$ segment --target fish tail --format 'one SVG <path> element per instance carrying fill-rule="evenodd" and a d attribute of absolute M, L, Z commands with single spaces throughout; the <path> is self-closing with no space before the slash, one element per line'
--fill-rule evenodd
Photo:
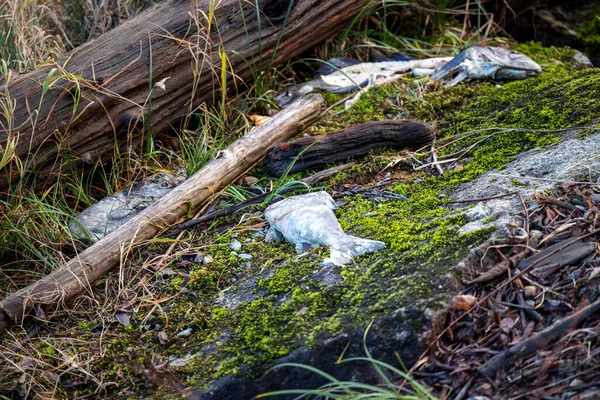
<path fill-rule="evenodd" d="M 336 245 L 332 245 L 330 249 L 330 257 L 325 260 L 325 262 L 329 262 L 338 265 L 344 265 L 353 261 L 354 257 L 380 250 L 386 247 L 384 243 L 379 241 L 364 239 L 348 235 L 347 239 L 342 244 Z"/>

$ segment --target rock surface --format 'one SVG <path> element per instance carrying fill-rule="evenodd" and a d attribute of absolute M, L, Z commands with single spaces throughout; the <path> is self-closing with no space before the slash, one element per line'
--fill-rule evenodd
<path fill-rule="evenodd" d="M 191 399 L 247 398 L 265 391 L 294 388 L 314 389 L 325 382 L 302 370 L 279 368 L 260 379 L 267 367 L 285 362 L 300 362 L 334 373 L 337 378 L 366 382 L 378 382 L 368 366 L 349 368 L 333 364 L 341 355 L 361 355 L 362 333 L 371 320 L 375 320 L 366 342 L 373 350 L 374 358 L 394 363 L 387 357 L 398 350 L 406 364 L 410 364 L 425 346 L 425 339 L 436 312 L 446 306 L 449 295 L 462 287 L 455 277 L 456 269 L 477 263 L 485 253 L 485 247 L 478 247 L 491 236 L 514 233 L 507 224 L 521 225 L 521 202 L 515 195 L 474 204 L 446 205 L 442 199 L 463 200 L 501 195 L 518 191 L 525 197 L 554 187 L 558 181 L 596 180 L 595 170 L 600 170 L 594 157 L 600 150 L 598 134 L 574 129 L 560 133 L 498 132 L 485 140 L 461 162 L 462 166 L 433 181 L 402 183 L 392 191 L 407 197 L 406 201 L 389 201 L 378 205 L 368 201 L 354 199 L 335 213 L 345 231 L 383 241 L 388 248 L 374 254 L 360 257 L 351 265 L 326 269 L 318 264 L 324 255 L 314 254 L 315 258 L 287 258 L 269 269 L 240 282 L 223 292 L 216 304 L 217 311 L 213 318 L 221 347 L 208 355 L 204 351 L 188 370 L 205 370 L 222 377 L 214 381 L 201 381 Z M 580 93 L 591 94 L 600 74 L 594 70 L 548 73 L 537 78 L 492 88 L 452 115 L 452 96 L 460 91 L 440 94 L 442 111 L 456 134 L 483 127 L 550 129 L 594 124 L 593 117 L 599 106 L 595 98 L 579 97 Z M 429 107 L 437 111 L 437 98 L 433 95 Z M 457 104 L 466 104 L 462 95 Z"/>
<path fill-rule="evenodd" d="M 141 211 L 165 195 L 186 178 L 182 175 L 173 175 L 165 173 L 161 173 L 135 185 L 131 190 L 125 190 L 105 198 L 81 212 L 70 225 L 72 232 L 80 239 L 88 239 L 93 242 L 99 240 L 131 219 Z"/>
<path fill-rule="evenodd" d="M 515 194 L 478 203 L 475 209 L 468 209 L 467 213 L 472 217 L 472 221 L 461 228 L 461 232 L 479 229 L 486 225 L 485 221 L 492 217 L 495 221 L 487 223 L 496 225 L 499 229 L 503 229 L 511 221 L 511 215 L 522 210 L 522 205 L 516 191 L 526 198 L 536 193 L 542 193 L 553 188 L 558 184 L 568 184 L 573 181 L 584 180 L 595 184 L 600 174 L 600 160 L 596 155 L 600 154 L 600 133 L 595 133 L 583 138 L 575 137 L 580 130 L 574 129 L 563 133 L 565 140 L 548 148 L 537 148 L 518 155 L 516 159 L 500 171 L 494 170 L 485 173 L 473 182 L 463 185 L 453 192 L 451 196 L 455 200 L 465 200 L 492 197 L 502 195 Z M 473 211 L 484 208 L 486 212 L 476 213 Z"/>

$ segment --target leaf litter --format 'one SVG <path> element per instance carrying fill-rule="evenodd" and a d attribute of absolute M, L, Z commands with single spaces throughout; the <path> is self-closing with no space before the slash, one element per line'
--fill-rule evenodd
<path fill-rule="evenodd" d="M 472 399 L 498 398 L 517 399 L 600 399 L 600 295 L 600 261 L 597 238 L 600 231 L 600 195 L 586 185 L 569 185 L 553 196 L 537 195 L 525 202 L 521 216 L 524 222 L 523 233 L 496 240 L 485 252 L 477 267 L 481 272 L 469 279 L 464 278 L 465 289 L 453 299 L 452 305 L 440 314 L 442 324 L 436 323 L 429 339 L 430 347 L 413 369 L 413 376 L 426 385 L 437 398 Z"/>

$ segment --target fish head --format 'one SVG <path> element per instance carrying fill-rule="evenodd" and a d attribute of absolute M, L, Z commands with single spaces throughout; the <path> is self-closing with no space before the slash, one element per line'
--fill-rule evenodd
<path fill-rule="evenodd" d="M 507 69 L 514 71 L 522 71 L 527 76 L 534 76 L 542 72 L 541 66 L 527 56 L 516 51 L 498 47 L 478 47 L 482 58 L 489 63 L 495 64 L 499 67 L 498 70 Z"/>
<path fill-rule="evenodd" d="M 431 75 L 432 79 L 447 83 L 448 86 L 452 86 L 466 79 L 482 79 L 489 78 L 506 79 L 510 78 L 515 79 L 521 79 L 536 75 L 542 71 L 541 67 L 530 58 L 520 53 L 515 51 L 497 47 L 491 47 L 473 46 L 462 51 L 453 59 L 444 66 Z"/>

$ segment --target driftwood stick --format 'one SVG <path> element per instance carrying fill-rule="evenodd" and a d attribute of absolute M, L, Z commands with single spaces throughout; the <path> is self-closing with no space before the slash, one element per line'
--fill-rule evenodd
<path fill-rule="evenodd" d="M 163 236 L 167 238 L 176 237 L 182 231 L 196 226 L 202 223 L 224 216 L 231 215 L 251 205 L 259 204 L 273 194 L 272 190 L 247 199 L 241 202 L 203 215 L 199 217 L 185 222 L 176 226 L 173 231 Z M 302 184 L 312 185 L 320 181 L 341 171 L 352 167 L 356 163 L 349 163 L 343 165 L 327 169 L 310 176 L 302 179 L 297 185 L 292 185 L 280 190 L 279 193 L 282 194 L 305 187 Z"/>
<path fill-rule="evenodd" d="M 284 143 L 270 148 L 264 162 L 265 169 L 270 173 L 276 176 L 281 176 L 289 169 L 290 173 L 311 169 L 315 169 L 354 157 L 366 156 L 370 151 L 381 148 L 406 149 L 416 149 L 432 143 L 435 138 L 435 128 L 433 124 L 407 120 L 385 120 L 368 122 L 327 134 L 322 136 L 302 138 L 288 143 Z"/>
<path fill-rule="evenodd" d="M 600 311 L 600 300 L 598 300 L 566 318 L 556 322 L 539 333 L 520 343 L 496 355 L 489 360 L 478 369 L 479 372 L 487 376 L 492 376 L 500 369 L 513 364 L 518 360 L 528 356 L 555 343 L 567 333 L 578 327 L 587 318 L 592 316 Z"/>
<path fill-rule="evenodd" d="M 71 298 L 87 290 L 91 291 L 91 284 L 115 266 L 123 255 L 133 247 L 146 241 L 165 229 L 187 213 L 190 207 L 195 207 L 209 199 L 212 195 L 233 181 L 264 156 L 266 149 L 270 146 L 290 138 L 302 131 L 305 127 L 318 119 L 324 106 L 323 98 L 318 95 L 310 95 L 301 99 L 229 146 L 216 158 L 187 180 L 132 219 L 48 275 L 31 285 L 13 293 L 0 302 L 0 329 L 6 328 L 11 322 L 20 322 L 34 305 L 55 305 Z"/>

